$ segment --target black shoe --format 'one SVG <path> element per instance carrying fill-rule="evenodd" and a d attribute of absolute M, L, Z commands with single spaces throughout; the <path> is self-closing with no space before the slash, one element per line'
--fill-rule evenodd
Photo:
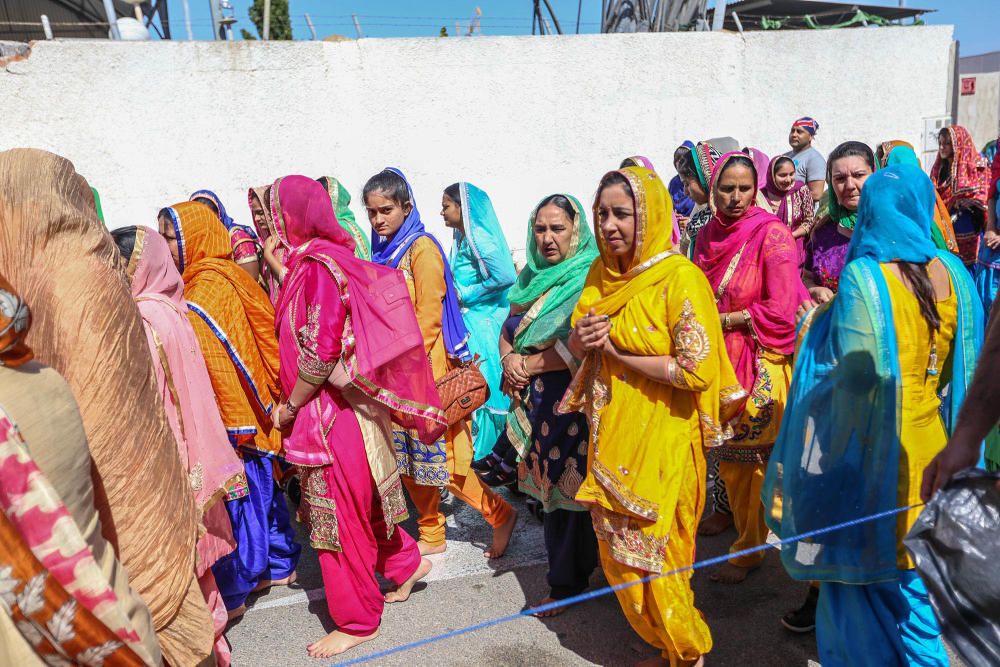
<path fill-rule="evenodd" d="M 500 458 L 491 452 L 491 453 L 484 457 L 473 461 L 470 465 L 471 469 L 477 472 L 486 473 L 491 471 L 501 462 Z"/>
<path fill-rule="evenodd" d="M 516 470 L 505 471 L 499 466 L 480 476 L 482 482 L 492 488 L 504 486 L 517 482 L 516 474 Z"/>
<path fill-rule="evenodd" d="M 810 586 L 805 602 L 800 608 L 785 615 L 781 620 L 782 625 L 789 631 L 797 633 L 807 633 L 815 630 L 816 622 L 816 611 L 819 592 L 818 588 L 814 586 Z"/>
<path fill-rule="evenodd" d="M 288 481 L 286 488 L 286 493 L 290 500 L 298 507 L 301 503 L 301 487 L 299 478 L 295 476 Z"/>

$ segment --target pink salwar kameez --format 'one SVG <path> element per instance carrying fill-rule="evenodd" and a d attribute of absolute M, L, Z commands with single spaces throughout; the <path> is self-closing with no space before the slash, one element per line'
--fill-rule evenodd
<path fill-rule="evenodd" d="M 434 442 L 446 428 L 430 369 L 423 351 L 412 305 L 392 328 L 403 335 L 390 340 L 381 329 L 368 326 L 375 318 L 399 317 L 398 311 L 380 313 L 375 282 L 395 276 L 396 271 L 355 258 L 353 240 L 338 224 L 329 198 L 322 185 L 306 177 L 290 176 L 277 181 L 271 191 L 277 233 L 290 252 L 275 309 L 280 353 L 280 384 L 284 397 L 291 394 L 299 378 L 318 387 L 312 398 L 300 406 L 283 440 L 285 459 L 298 468 L 303 495 L 298 516 L 310 529 L 310 543 L 318 552 L 329 612 L 341 633 L 368 636 L 379 627 L 384 603 L 376 573 L 399 585 L 416 573 L 422 559 L 413 539 L 395 526 L 407 517 L 401 482 L 391 450 L 391 423 L 401 421 L 416 429 L 423 441 Z M 386 360 L 385 349 L 400 348 L 397 356 Z M 408 297 L 399 274 L 399 299 Z M 403 341 L 413 339 L 415 345 L 408 349 Z M 341 378 L 335 387 L 330 376 Z"/>

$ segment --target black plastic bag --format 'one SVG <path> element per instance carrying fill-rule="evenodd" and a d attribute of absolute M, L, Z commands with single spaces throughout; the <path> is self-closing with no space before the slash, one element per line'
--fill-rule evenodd
<path fill-rule="evenodd" d="M 945 639 L 969 666 L 1000 665 L 1000 492 L 996 486 L 1000 475 L 977 469 L 969 469 L 958 474 L 931 499 L 904 540 L 904 544 L 914 559 L 919 574 L 926 586 Z"/>

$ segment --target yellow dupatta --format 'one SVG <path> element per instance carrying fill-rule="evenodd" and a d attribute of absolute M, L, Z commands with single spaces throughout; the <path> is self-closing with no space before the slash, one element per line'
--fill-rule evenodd
<path fill-rule="evenodd" d="M 651 521 L 672 517 L 679 496 L 681 470 L 692 457 L 703 462 L 701 447 L 719 446 L 732 434 L 727 422 L 734 418 L 746 396 L 735 375 L 724 346 L 721 325 L 711 288 L 701 271 L 674 249 L 671 240 L 671 199 L 666 188 L 654 171 L 632 167 L 620 170 L 631 186 L 635 210 L 635 254 L 630 266 L 621 272 L 600 231 L 596 200 L 594 207 L 594 225 L 602 260 L 593 264 L 573 316 L 573 324 L 590 311 L 612 318 L 611 342 L 622 352 L 646 356 L 671 356 L 671 383 L 656 382 L 629 369 L 605 353 L 591 352 L 583 361 L 563 401 L 562 409 L 584 411 L 590 418 L 592 443 L 588 476 L 576 500 L 596 504 L 616 514 Z M 646 559 L 630 553 L 629 561 L 654 572 L 659 566 L 654 553 Z"/>

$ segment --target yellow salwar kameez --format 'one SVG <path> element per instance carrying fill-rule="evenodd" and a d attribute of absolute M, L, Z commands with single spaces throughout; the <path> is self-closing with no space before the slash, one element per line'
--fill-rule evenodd
<path fill-rule="evenodd" d="M 694 560 L 696 528 L 705 505 L 705 447 L 720 445 L 732 434 L 725 422 L 745 398 L 726 353 L 713 295 L 704 274 L 671 247 L 671 199 L 658 175 L 640 167 L 620 170 L 631 186 L 635 208 L 635 252 L 631 266 L 622 273 L 601 234 L 595 202 L 595 229 L 602 257 L 592 266 L 573 318 L 574 324 L 592 310 L 611 319 L 610 341 L 622 353 L 665 358 L 671 382 L 659 382 L 631 370 L 607 352 L 590 352 L 568 390 L 562 409 L 586 411 L 591 425 L 588 472 L 575 499 L 590 508 L 599 542 L 602 567 L 609 583 L 615 586 L 690 565 Z M 694 603 L 689 571 L 616 591 L 625 615 L 640 637 L 660 650 L 671 665 L 692 664 L 713 647 L 709 629 Z"/>
<path fill-rule="evenodd" d="M 452 494 L 481 513 L 486 521 L 495 528 L 507 522 L 513 510 L 508 503 L 484 485 L 470 469 L 473 450 L 470 421 L 468 419 L 450 427 L 437 447 L 421 445 L 414 436 L 398 431 L 394 434 L 397 462 L 403 475 L 403 482 L 418 512 L 419 541 L 434 546 L 445 544 L 445 518 L 439 509 L 440 497 L 439 487 L 445 485 Z M 441 304 L 445 294 L 444 260 L 436 245 L 430 238 L 423 236 L 414 241 L 399 263 L 399 269 L 403 271 L 424 341 L 434 378 L 438 380 L 455 367 L 455 362 L 448 356 L 443 334 Z"/>
<path fill-rule="evenodd" d="M 920 492 L 923 471 L 947 443 L 948 437 L 940 412 L 941 398 L 937 395 L 942 375 L 927 373 L 932 344 L 936 345 L 936 351 L 939 367 L 944 369 L 952 349 L 958 321 L 958 297 L 953 287 L 949 297 L 936 303 L 942 326 L 932 341 L 926 321 L 922 317 L 917 299 L 885 264 L 881 267 L 890 295 L 899 355 L 901 402 L 899 480 L 897 507 L 919 505 L 898 515 L 897 522 L 897 559 L 899 570 L 914 569 L 913 561 L 903 546 L 902 539 L 910 530 L 922 510 Z"/>

